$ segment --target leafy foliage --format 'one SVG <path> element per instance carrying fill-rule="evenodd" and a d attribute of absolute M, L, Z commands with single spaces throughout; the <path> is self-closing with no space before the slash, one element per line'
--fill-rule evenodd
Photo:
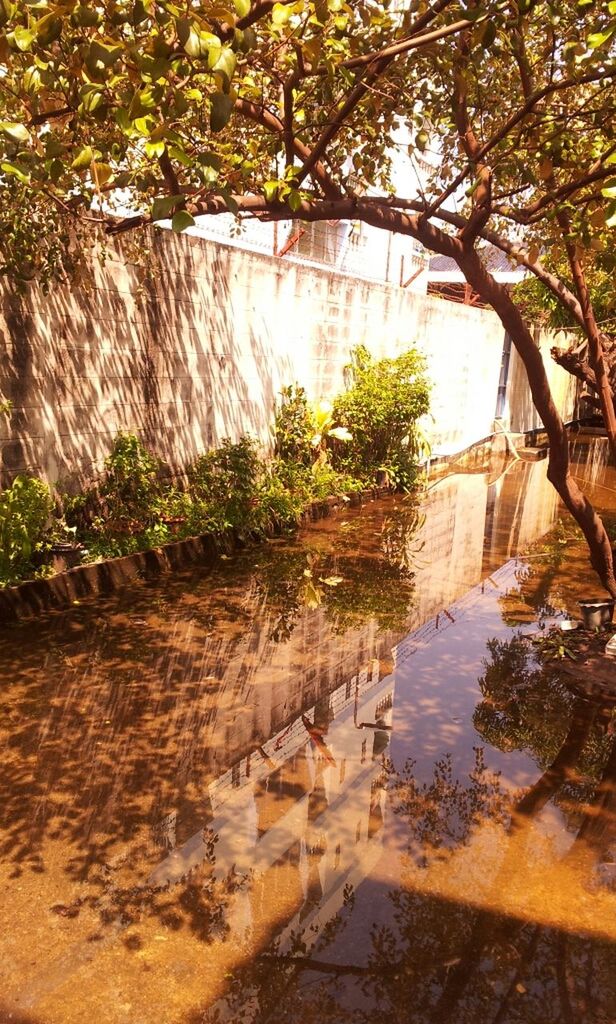
<path fill-rule="evenodd" d="M 152 517 L 152 508 L 154 501 L 160 490 L 157 479 L 160 463 L 147 449 L 143 443 L 136 435 L 120 432 L 114 441 L 111 452 L 105 461 L 105 477 L 101 492 L 107 508 L 107 518 L 113 520 L 119 527 L 124 526 L 128 529 L 147 526 Z"/>
<path fill-rule="evenodd" d="M 299 466 L 309 467 L 312 463 L 314 455 L 311 440 L 314 433 L 314 426 L 305 389 L 297 385 L 291 385 L 281 389 L 281 401 L 275 413 L 274 431 L 275 439 L 275 453 L 283 461 Z"/>
<path fill-rule="evenodd" d="M 579 331 L 580 326 L 567 307 L 539 280 L 531 276 L 515 286 L 514 292 L 516 301 L 528 319 L 554 329 L 571 329 Z M 585 269 L 593 308 L 598 325 L 607 334 L 616 335 L 616 300 L 613 284 L 614 276 L 613 253 L 594 253 L 587 261 Z M 546 264 L 549 269 L 554 270 L 563 281 L 570 287 L 569 272 L 561 255 L 560 259 L 547 259 Z"/>
<path fill-rule="evenodd" d="M 35 478 L 19 474 L 10 487 L 0 492 L 0 587 L 9 584 L 20 578 L 25 573 L 33 571 L 32 557 L 41 549 L 45 528 L 52 509 L 52 501 L 49 489 L 43 482 Z"/>
<path fill-rule="evenodd" d="M 244 435 L 235 445 L 228 439 L 224 440 L 221 446 L 200 456 L 189 469 L 189 478 L 191 486 L 191 494 L 201 506 L 211 524 L 210 528 L 220 531 L 231 527 L 247 532 L 259 530 L 266 526 L 261 492 L 262 487 L 268 488 L 265 482 L 265 467 L 259 455 L 258 446 L 254 439 Z M 270 485 L 270 499 L 274 495 Z"/>
<path fill-rule="evenodd" d="M 334 411 L 337 420 L 349 429 L 351 436 L 344 448 L 335 448 L 335 462 L 360 476 L 376 465 L 394 485 L 406 490 L 410 489 L 416 477 L 419 442 L 416 426 L 417 419 L 427 413 L 429 405 L 429 386 L 425 373 L 425 361 L 417 351 L 412 349 L 395 358 L 374 359 L 364 348 L 356 348 L 349 371 L 351 386 L 335 400 Z"/>
<path fill-rule="evenodd" d="M 343 215 L 362 218 L 369 188 L 382 190 L 371 210 L 386 197 L 395 215 L 377 220 L 388 230 L 419 231 L 391 196 L 392 152 L 408 148 L 410 172 L 420 165 L 427 176 L 417 207 L 437 212 L 443 191 L 456 181 L 467 196 L 464 218 L 477 205 L 482 169 L 466 148 L 474 134 L 492 178 L 490 214 L 497 223 L 514 220 L 524 227 L 528 245 L 561 245 L 561 232 L 550 212 L 558 202 L 566 203 L 578 244 L 610 251 L 605 239 L 616 215 L 612 136 L 615 11 L 610 0 L 551 4 L 498 0 L 390 6 L 309 0 L 269 4 L 237 0 L 226 9 L 198 0 L 185 7 L 170 0 L 129 0 L 111 5 L 100 0 L 41 0 L 25 3 L 4 0 L 0 6 L 0 46 L 4 72 L 0 104 L 0 184 L 8 217 L 17 224 L 3 239 L 4 270 L 19 282 L 38 272 L 47 282 L 71 263 L 59 251 L 79 244 L 79 233 L 65 230 L 67 224 L 94 222 L 106 227 L 130 205 L 137 215 L 127 226 L 170 218 L 175 231 L 186 230 L 198 215 L 225 210 L 259 215 L 265 210 L 296 216 L 322 200 L 353 200 Z M 11 202 L 16 189 L 30 190 L 28 206 L 37 210 L 30 232 L 19 201 Z M 583 204 L 573 201 L 572 181 L 585 190 Z M 42 207 L 54 218 L 48 233 Z M 330 219 L 333 212 L 323 207 L 317 218 Z M 597 167 L 606 173 L 585 182 Z"/>
<path fill-rule="evenodd" d="M 284 389 L 275 422 L 275 459 L 264 460 L 256 440 L 246 435 L 235 442 L 225 438 L 220 446 L 200 455 L 187 470 L 188 486 L 184 491 L 165 480 L 165 466 L 135 434 L 120 432 L 114 441 L 100 482 L 79 495 L 61 498 L 59 512 L 50 523 L 46 539 L 84 543 L 88 559 L 120 556 L 158 546 L 172 539 L 235 530 L 242 536 L 262 535 L 296 526 L 312 502 L 360 491 L 374 482 L 380 464 L 369 457 L 371 447 L 379 458 L 378 433 L 370 436 L 370 429 L 383 430 L 378 417 L 373 421 L 368 414 L 361 419 L 365 462 L 338 459 L 338 467 L 331 460 L 333 444 L 339 452 L 353 442 L 349 430 L 339 425 L 333 405 L 324 401 L 312 409 L 302 388 L 294 386 Z M 3 538 L 4 576 L 9 579 L 8 566 L 15 564 L 15 578 L 29 571 L 28 555 L 15 561 L 13 534 L 32 545 L 38 536 L 33 520 L 23 534 L 22 511 L 9 498 L 12 492 L 6 492 L 5 532 Z M 385 425 L 395 441 L 395 424 L 411 425 L 411 415 L 424 404 L 422 398 L 411 404 L 408 380 L 393 386 L 393 373 L 399 362 L 394 359 L 389 377 L 393 393 L 381 397 L 381 403 L 407 397 L 407 405 Z M 363 402 L 375 400 L 369 388 L 352 395 L 350 406 L 359 413 Z M 414 471 L 412 444 L 403 446 L 408 459 L 408 472 L 403 484 L 409 487 Z M 421 364 L 411 352 L 399 364 L 405 369 Z M 20 477 L 12 485 L 16 495 L 30 493 Z M 39 481 L 29 481 L 30 490 L 38 488 L 49 497 L 49 490 Z M 383 386 L 384 377 L 377 372 L 373 386 Z M 427 403 L 427 387 L 422 376 L 422 385 Z"/>

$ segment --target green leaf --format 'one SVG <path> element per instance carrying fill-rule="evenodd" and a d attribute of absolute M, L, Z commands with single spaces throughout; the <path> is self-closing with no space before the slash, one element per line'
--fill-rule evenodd
<path fill-rule="evenodd" d="M 14 30 L 13 37 L 18 48 L 24 52 L 29 50 L 35 38 L 35 32 L 22 26 L 19 26 Z"/>
<path fill-rule="evenodd" d="M 0 27 L 4 27 L 10 19 L 11 19 L 15 16 L 16 5 L 9 0 L 0 0 Z"/>
<path fill-rule="evenodd" d="M 159 141 L 155 142 L 146 142 L 144 146 L 144 151 L 148 157 L 155 158 L 162 156 L 165 150 L 165 145 L 164 141 Z"/>
<path fill-rule="evenodd" d="M 616 199 L 616 179 L 611 179 L 601 190 L 601 195 L 609 199 Z"/>
<path fill-rule="evenodd" d="M 287 197 L 287 201 L 289 206 L 294 213 L 301 207 L 302 201 L 302 197 L 300 192 L 292 189 L 289 193 Z"/>
<path fill-rule="evenodd" d="M 591 49 L 597 49 L 610 39 L 614 33 L 614 28 L 610 28 L 602 32 L 592 33 L 587 37 L 587 43 Z"/>
<path fill-rule="evenodd" d="M 98 11 L 83 4 L 78 5 L 71 16 L 74 23 L 81 27 L 93 27 L 98 25 L 100 21 L 100 16 Z"/>
<path fill-rule="evenodd" d="M 34 95 L 42 88 L 41 75 L 39 69 L 35 67 L 31 67 L 24 73 L 23 80 L 23 86 L 24 90 L 27 94 Z"/>
<path fill-rule="evenodd" d="M 80 170 L 89 168 L 94 158 L 94 155 L 92 147 L 88 145 L 79 150 L 78 155 L 72 160 L 71 167 L 75 170 Z"/>
<path fill-rule="evenodd" d="M 151 87 L 147 87 L 134 93 L 129 110 L 129 118 L 133 121 L 143 116 L 156 107 L 156 100 Z"/>
<path fill-rule="evenodd" d="M 234 6 L 236 11 L 239 18 L 243 18 L 249 13 L 251 5 L 250 0 L 234 0 Z"/>
<path fill-rule="evenodd" d="M 104 103 L 104 94 L 95 87 L 89 85 L 83 87 L 80 92 L 82 97 L 81 108 L 88 113 L 93 113 Z"/>
<path fill-rule="evenodd" d="M 222 44 L 219 38 L 214 34 L 200 29 L 197 25 L 186 18 L 180 18 L 177 23 L 178 37 L 186 53 L 193 58 L 208 57 L 211 62 L 215 62 L 218 57 Z"/>
<path fill-rule="evenodd" d="M 100 40 L 94 39 L 90 46 L 90 56 L 96 63 L 100 63 L 105 67 L 112 65 L 118 59 L 122 52 L 122 45 L 106 44 Z"/>
<path fill-rule="evenodd" d="M 14 164 L 7 162 L 0 163 L 0 168 L 3 173 L 16 177 L 21 183 L 26 184 L 28 183 L 30 179 L 28 174 L 23 170 Z"/>
<path fill-rule="evenodd" d="M 212 70 L 222 73 L 228 87 L 235 71 L 236 63 L 236 54 L 228 47 L 223 47 L 214 64 L 210 64 Z"/>
<path fill-rule="evenodd" d="M 3 121 L 4 122 L 0 122 L 0 131 L 15 141 L 24 142 L 29 142 L 31 138 L 30 132 L 25 125 L 19 123 Z"/>
<path fill-rule="evenodd" d="M 36 24 L 37 42 L 43 46 L 47 46 L 54 41 L 61 37 L 63 25 L 62 19 L 52 12 L 39 20 Z"/>
<path fill-rule="evenodd" d="M 172 219 L 172 228 L 175 233 L 180 233 L 190 227 L 195 226 L 195 221 L 191 214 L 184 210 L 179 210 L 174 215 Z"/>
<path fill-rule="evenodd" d="M 113 169 L 108 163 L 92 162 L 92 175 L 95 182 L 99 188 L 107 182 L 113 175 Z"/>
<path fill-rule="evenodd" d="M 227 124 L 230 118 L 234 104 L 232 99 L 226 94 L 222 92 L 216 92 L 211 97 L 210 122 L 210 127 L 213 132 L 221 131 Z"/>
<path fill-rule="evenodd" d="M 270 202 L 277 198 L 279 183 L 278 181 L 267 181 L 264 185 L 264 194 L 267 201 Z"/>
<path fill-rule="evenodd" d="M 289 19 L 291 13 L 288 8 L 289 7 L 276 2 L 272 10 L 272 20 L 274 25 L 279 26 L 285 25 Z"/>
<path fill-rule="evenodd" d="M 178 195 L 158 197 L 154 200 L 151 211 L 152 221 L 166 219 L 170 216 L 177 206 L 185 201 L 185 197 L 182 193 Z"/>

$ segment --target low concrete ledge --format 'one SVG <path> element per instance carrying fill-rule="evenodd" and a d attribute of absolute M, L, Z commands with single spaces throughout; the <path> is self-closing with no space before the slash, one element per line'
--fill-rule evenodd
<path fill-rule="evenodd" d="M 50 577 L 26 581 L 15 586 L 0 589 L 0 624 L 36 617 L 50 611 L 69 608 L 75 601 L 112 593 L 128 585 L 137 578 L 148 578 L 196 564 L 213 565 L 221 553 L 233 551 L 244 545 L 236 531 L 230 530 L 222 534 L 208 534 L 167 543 L 163 546 L 108 560 L 80 565 Z M 349 494 L 345 497 L 334 497 L 314 502 L 304 511 L 300 525 L 326 517 L 343 507 L 359 506 L 364 502 L 390 493 L 389 488 L 382 487 Z"/>

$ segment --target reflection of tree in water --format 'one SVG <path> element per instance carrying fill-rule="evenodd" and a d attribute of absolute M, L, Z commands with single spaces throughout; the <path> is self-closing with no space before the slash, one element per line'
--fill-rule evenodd
<path fill-rule="evenodd" d="M 538 619 L 553 616 L 563 605 L 563 598 L 561 590 L 561 571 L 566 560 L 569 547 L 580 535 L 574 528 L 560 520 L 547 535 L 531 545 L 528 552 L 530 560 L 516 571 L 519 593 L 512 596 L 518 598 L 522 596 L 524 600 L 536 613 Z M 512 595 L 505 595 L 501 600 L 505 621 L 508 621 L 508 612 Z"/>
<path fill-rule="evenodd" d="M 408 856 L 427 867 L 431 856 L 439 856 L 439 851 L 450 850 L 467 842 L 474 826 L 485 820 L 503 821 L 506 814 L 507 802 L 500 788 L 499 775 L 488 770 L 485 764 L 483 748 L 475 749 L 475 765 L 468 778 L 467 786 L 454 776 L 452 756 L 448 754 L 435 763 L 432 781 L 419 784 L 413 774 L 414 762 L 409 760 L 400 773 L 392 771 L 390 786 L 391 807 L 394 813 L 404 819 L 408 832 Z"/>
<path fill-rule="evenodd" d="M 508 640 L 491 639 L 486 645 L 491 658 L 484 660 L 484 673 L 477 681 L 483 697 L 474 712 L 473 725 L 482 738 L 498 749 L 508 751 L 516 749 L 528 752 L 542 769 L 547 770 L 556 765 L 561 800 L 565 806 L 588 798 L 605 765 L 611 744 L 607 729 L 611 716 L 611 710 L 577 695 L 560 671 L 557 663 L 540 663 L 528 641 L 519 634 Z M 575 819 L 575 808 L 568 807 Z"/>
<path fill-rule="evenodd" d="M 381 523 L 380 543 L 375 546 L 372 538 L 362 544 L 360 520 L 344 523 L 336 539 L 335 550 L 320 547 L 313 542 L 311 547 L 293 545 L 268 551 L 258 560 L 256 578 L 258 587 L 270 611 L 276 613 L 271 638 L 277 642 L 288 640 L 304 608 L 322 607 L 327 621 L 336 633 L 342 633 L 372 619 L 381 632 L 401 630 L 406 623 L 414 594 L 414 567 L 422 546 L 415 539 L 424 522 L 415 499 L 407 499 L 392 507 Z"/>
<path fill-rule="evenodd" d="M 275 945 L 234 976 L 224 1004 L 194 1015 L 189 1024 L 212 1024 L 231 1021 L 246 1024 L 364 1024 L 379 1019 L 391 1024 L 476 1024 L 480 1021 L 503 1024 L 610 1024 L 616 1017 L 616 947 L 610 941 L 575 935 L 448 899 L 417 886 L 417 871 L 449 858 L 472 838 L 476 825 L 487 820 L 500 830 L 504 857 L 489 885 L 494 891 L 510 882 L 510 872 L 523 877 L 525 866 L 517 843 L 515 820 L 506 825 L 511 809 L 496 777 L 486 769 L 481 750 L 477 749 L 475 766 L 465 784 L 454 777 L 449 757 L 437 763 L 429 783 L 417 783 L 410 762 L 400 776 L 388 765 L 388 790 L 393 809 L 408 827 L 407 878 L 403 866 L 402 885 L 380 896 L 391 905 L 390 923 L 371 929 L 371 950 L 364 965 L 354 963 L 352 907 L 343 909 L 328 926 L 331 934 L 295 938 L 290 948 L 282 951 Z M 614 742 L 589 805 L 581 809 L 579 834 L 566 858 L 572 858 L 582 843 L 588 875 L 613 835 L 616 771 L 616 746 Z M 530 819 L 544 804 L 527 800 L 525 812 Z M 346 949 L 352 963 L 342 963 Z M 533 786 L 522 800 L 533 795 Z"/>

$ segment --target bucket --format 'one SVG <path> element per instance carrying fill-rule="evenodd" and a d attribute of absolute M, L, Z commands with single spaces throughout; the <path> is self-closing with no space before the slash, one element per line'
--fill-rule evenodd
<path fill-rule="evenodd" d="M 615 599 L 590 599 L 578 602 L 581 612 L 582 621 L 585 628 L 590 629 L 594 629 L 599 628 L 611 622 L 613 618 Z"/>

